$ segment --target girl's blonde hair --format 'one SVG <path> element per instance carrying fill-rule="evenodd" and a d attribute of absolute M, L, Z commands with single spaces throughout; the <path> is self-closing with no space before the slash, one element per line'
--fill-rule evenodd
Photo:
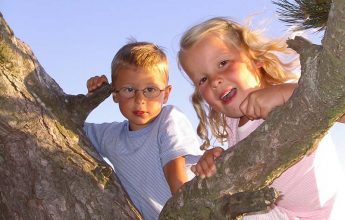
<path fill-rule="evenodd" d="M 215 17 L 194 26 L 185 32 L 180 41 L 180 50 L 178 54 L 179 63 L 179 67 L 183 69 L 182 60 L 183 52 L 190 48 L 206 36 L 213 35 L 219 38 L 239 51 L 244 52 L 248 59 L 260 63 L 262 66 L 259 71 L 258 76 L 261 82 L 265 85 L 271 85 L 283 83 L 290 79 L 297 79 L 296 75 L 292 73 L 292 69 L 296 67 L 295 62 L 291 61 L 287 63 L 282 62 L 277 53 L 291 54 L 293 51 L 287 47 L 285 40 L 281 39 L 271 40 L 267 40 L 257 31 L 253 31 L 243 24 L 243 26 L 227 18 L 221 17 Z M 210 140 L 208 134 L 208 126 L 214 137 L 221 143 L 225 142 L 228 137 L 228 127 L 226 121 L 226 117 L 222 112 L 217 112 L 213 109 L 204 101 L 196 87 L 192 96 L 192 103 L 199 119 L 197 131 L 198 135 L 204 142 L 201 148 L 205 149 L 210 146 Z"/>
<path fill-rule="evenodd" d="M 132 41 L 123 46 L 116 54 L 113 59 L 111 64 L 112 80 L 113 85 L 121 68 L 142 68 L 147 71 L 157 71 L 160 73 L 165 75 L 167 82 L 169 77 L 168 74 L 168 61 L 167 57 L 162 48 L 152 43 L 146 42 L 137 42 L 133 40 Z"/>

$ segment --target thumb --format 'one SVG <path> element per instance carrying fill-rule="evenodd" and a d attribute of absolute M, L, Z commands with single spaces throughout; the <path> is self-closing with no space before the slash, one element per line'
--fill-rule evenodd
<path fill-rule="evenodd" d="M 213 154 L 214 159 L 218 158 L 223 152 L 224 150 L 222 148 L 218 147 L 214 149 Z"/>

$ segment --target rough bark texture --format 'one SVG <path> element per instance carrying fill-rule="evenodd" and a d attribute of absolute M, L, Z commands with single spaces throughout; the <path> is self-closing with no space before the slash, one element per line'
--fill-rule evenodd
<path fill-rule="evenodd" d="M 49 77 L 38 62 L 28 46 L 15 37 L 0 13 L 0 173 L 0 219 L 141 219 L 140 215 L 131 204 L 118 181 L 109 166 L 104 163 L 84 136 L 81 129 L 85 119 L 90 111 L 106 98 L 111 93 L 108 85 L 92 97 L 66 95 L 53 79 Z"/>
<path fill-rule="evenodd" d="M 273 111 L 264 123 L 248 137 L 229 150 L 217 160 L 217 174 L 211 178 L 204 179 L 196 178 L 185 185 L 180 193 L 170 199 L 162 211 L 160 219 L 229 219 L 231 210 L 227 202 L 229 195 L 235 195 L 239 192 L 248 191 L 255 191 L 269 185 L 272 181 L 288 168 L 300 160 L 304 155 L 313 150 L 319 141 L 338 118 L 345 113 L 345 0 L 334 0 L 331 10 L 322 46 L 313 45 L 302 38 L 288 41 L 289 45 L 301 55 L 302 75 L 298 87 L 287 104 Z"/>

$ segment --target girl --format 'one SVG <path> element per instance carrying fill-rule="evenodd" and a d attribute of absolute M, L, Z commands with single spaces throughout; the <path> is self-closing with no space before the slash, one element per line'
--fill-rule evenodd
<path fill-rule="evenodd" d="M 198 134 L 204 142 L 203 147 L 207 148 L 210 144 L 208 133 L 208 125 L 211 132 L 220 142 L 227 140 L 228 146 L 232 146 L 247 136 L 261 124 L 270 110 L 276 106 L 281 105 L 291 96 L 296 84 L 283 83 L 296 77 L 291 73 L 292 63 L 284 64 L 276 54 L 281 53 L 291 53 L 284 41 L 280 40 L 267 41 L 256 32 L 251 31 L 246 27 L 225 18 L 213 18 L 191 28 L 183 35 L 180 44 L 179 61 L 182 68 L 195 85 L 195 90 L 192 97 L 193 105 L 199 117 Z M 318 148 L 310 155 L 306 157 L 285 172 L 272 183 L 273 187 L 280 191 L 283 196 L 268 212 L 248 215 L 244 218 L 251 219 L 329 219 L 333 210 L 339 184 L 338 176 L 341 172 L 333 146 L 327 135 L 320 143 Z M 216 147 L 206 152 L 196 166 L 192 167 L 194 173 L 202 177 L 214 175 L 215 170 L 214 159 L 224 152 L 222 148 Z"/>

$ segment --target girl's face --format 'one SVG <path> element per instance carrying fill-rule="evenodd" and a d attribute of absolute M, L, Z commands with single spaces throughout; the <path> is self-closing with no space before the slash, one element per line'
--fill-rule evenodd
<path fill-rule="evenodd" d="M 166 103 L 171 90 L 170 86 L 167 87 L 167 82 L 166 77 L 162 73 L 155 71 L 146 71 L 141 68 L 123 68 L 119 70 L 119 71 L 114 85 L 117 91 L 123 89 L 127 92 L 129 91 L 142 90 L 140 91 L 136 91 L 133 97 L 129 98 L 121 96 L 120 92 L 116 93 L 115 91 L 113 94 L 113 98 L 115 102 L 118 102 L 120 110 L 123 116 L 127 118 L 129 122 L 129 126 L 130 130 L 137 130 L 141 129 L 145 127 L 156 118 L 161 111 L 162 105 Z M 148 94 L 153 89 L 151 88 L 156 88 L 160 90 L 165 90 L 160 92 L 158 96 L 153 98 L 148 98 L 144 96 L 143 89 L 145 89 Z"/>
<path fill-rule="evenodd" d="M 189 49 L 183 51 L 181 55 L 181 64 L 183 68 L 195 85 L 203 98 L 215 111 L 222 112 L 228 117 L 237 118 L 244 116 L 239 107 L 243 100 L 247 97 L 249 93 L 259 88 L 260 84 L 259 79 L 255 73 L 257 69 L 256 65 L 246 57 L 244 53 L 233 47 L 229 46 L 222 40 L 214 35 L 209 35 L 200 40 Z"/>

